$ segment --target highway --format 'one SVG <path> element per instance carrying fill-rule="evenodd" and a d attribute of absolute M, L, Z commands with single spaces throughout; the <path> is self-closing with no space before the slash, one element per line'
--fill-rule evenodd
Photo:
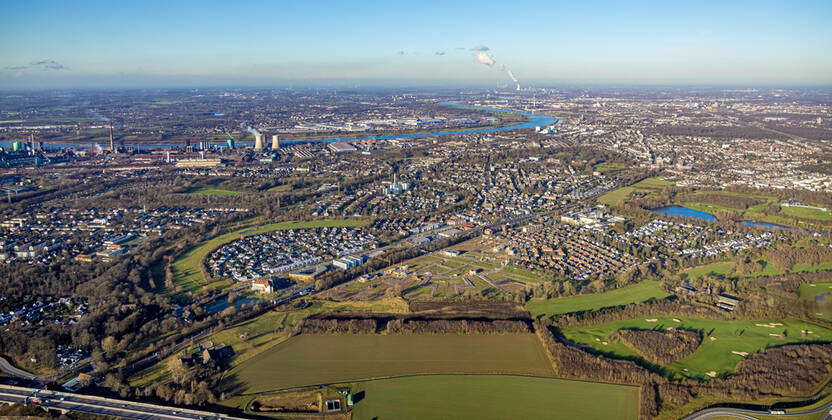
<path fill-rule="evenodd" d="M 0 402 L 9 403 L 20 403 L 40 406 L 52 409 L 65 410 L 133 419 L 189 420 L 238 420 L 238 418 L 230 417 L 216 413 L 150 404 L 93 396 L 20 387 L 0 385 Z"/>
<path fill-rule="evenodd" d="M 682 420 L 703 420 L 719 418 L 732 418 L 752 420 L 757 420 L 759 416 L 776 417 L 781 417 L 785 418 L 805 416 L 815 414 L 823 414 L 817 419 L 828 420 L 832 420 L 832 401 L 813 409 L 798 411 L 793 411 L 782 414 L 772 414 L 768 411 L 762 411 L 727 408 L 712 408 L 701 410 L 686 417 Z"/>

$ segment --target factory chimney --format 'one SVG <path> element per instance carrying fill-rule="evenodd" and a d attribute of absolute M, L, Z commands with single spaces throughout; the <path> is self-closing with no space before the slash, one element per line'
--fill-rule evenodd
<path fill-rule="evenodd" d="M 263 148 L 263 138 L 262 134 L 258 133 L 259 134 L 255 134 L 255 141 L 254 150 L 262 150 Z"/>
<path fill-rule="evenodd" d="M 110 124 L 109 129 L 109 138 L 110 150 L 114 152 L 115 151 L 114 142 L 113 132 L 113 128 L 112 124 Z"/>
<path fill-rule="evenodd" d="M 280 148 L 279 137 L 278 135 L 272 135 L 272 139 L 271 148 L 273 150 L 277 150 Z"/>

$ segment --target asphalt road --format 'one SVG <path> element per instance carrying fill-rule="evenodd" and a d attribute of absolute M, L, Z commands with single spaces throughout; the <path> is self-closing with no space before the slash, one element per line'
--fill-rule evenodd
<path fill-rule="evenodd" d="M 184 420 L 238 420 L 235 418 L 214 413 L 121 400 L 70 393 L 66 393 L 28 388 L 0 385 L 0 402 L 20 403 L 40 406 L 50 408 L 135 419 Z"/>
<path fill-rule="evenodd" d="M 11 376 L 28 380 L 36 380 L 37 376 L 26 371 L 20 369 L 13 366 L 4 358 L 0 356 L 0 370 L 10 376 Z"/>
<path fill-rule="evenodd" d="M 725 417 L 742 419 L 755 420 L 760 416 L 781 417 L 785 418 L 803 416 L 824 413 L 819 419 L 828 420 L 832 420 L 832 414 L 829 413 L 832 411 L 832 401 L 822 406 L 813 409 L 801 411 L 794 411 L 783 414 L 771 414 L 767 411 L 761 411 L 726 408 L 714 408 L 702 410 L 685 417 L 683 420 L 704 420 Z"/>

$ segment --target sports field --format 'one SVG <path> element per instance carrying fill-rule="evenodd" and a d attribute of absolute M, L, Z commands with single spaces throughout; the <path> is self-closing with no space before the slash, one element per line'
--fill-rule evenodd
<path fill-rule="evenodd" d="M 339 220 L 292 221 L 268 224 L 257 227 L 242 228 L 204 241 L 193 247 L 174 261 L 172 266 L 174 277 L 174 283 L 184 291 L 195 291 L 206 285 L 206 280 L 203 276 L 200 265 L 205 256 L 219 247 L 243 236 L 251 236 L 279 230 L 326 227 L 353 227 L 365 225 L 367 220 L 357 219 Z"/>
<path fill-rule="evenodd" d="M 662 329 L 671 327 L 698 330 L 702 331 L 704 338 L 699 348 L 690 356 L 667 366 L 668 373 L 692 378 L 707 379 L 709 371 L 719 375 L 732 372 L 744 356 L 733 352 L 752 354 L 769 346 L 806 341 L 832 341 L 832 330 L 794 319 L 754 321 L 729 321 L 682 318 L 677 322 L 671 317 L 654 317 L 611 322 L 589 327 L 567 328 L 562 330 L 563 335 L 570 340 L 591 346 L 603 352 L 624 357 L 639 357 L 638 353 L 622 343 L 611 338 L 612 333 L 621 328 Z M 801 331 L 812 331 L 805 334 Z"/>
<path fill-rule="evenodd" d="M 548 418 L 617 419 L 637 419 L 639 414 L 639 387 L 554 379 L 491 375 L 480 376 L 450 375 L 435 376 L 421 376 L 378 380 L 354 384 L 352 394 L 363 392 L 363 399 L 356 403 L 353 410 L 353 420 L 417 419 L 544 419 Z"/>
<path fill-rule="evenodd" d="M 301 386 L 422 373 L 508 373 L 550 376 L 554 374 L 551 364 L 537 337 L 531 334 L 475 335 L 374 335 L 370 334 L 342 335 L 304 334 L 294 337 L 255 356 L 231 370 L 226 376 L 225 386 L 239 385 L 238 392 L 253 393 Z"/>
<path fill-rule="evenodd" d="M 659 281 L 644 281 L 639 283 L 601 293 L 585 295 L 572 296 L 545 300 L 534 299 L 527 301 L 526 308 L 533 316 L 546 315 L 552 315 L 598 309 L 605 307 L 623 305 L 644 301 L 654 298 L 660 299 L 669 295 L 660 286 Z"/>

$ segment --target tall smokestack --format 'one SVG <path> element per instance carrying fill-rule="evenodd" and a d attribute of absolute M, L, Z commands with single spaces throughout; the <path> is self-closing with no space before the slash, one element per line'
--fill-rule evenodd
<path fill-rule="evenodd" d="M 279 136 L 277 135 L 272 135 L 272 139 L 271 148 L 273 150 L 278 150 L 280 147 L 279 140 Z"/>
<path fill-rule="evenodd" d="M 110 149 L 111 151 L 115 151 L 114 145 L 113 128 L 112 123 L 109 127 L 109 137 Z"/>
<path fill-rule="evenodd" d="M 255 135 L 255 141 L 254 150 L 262 150 L 263 148 L 263 138 L 262 134 L 258 133 L 256 134 Z"/>

